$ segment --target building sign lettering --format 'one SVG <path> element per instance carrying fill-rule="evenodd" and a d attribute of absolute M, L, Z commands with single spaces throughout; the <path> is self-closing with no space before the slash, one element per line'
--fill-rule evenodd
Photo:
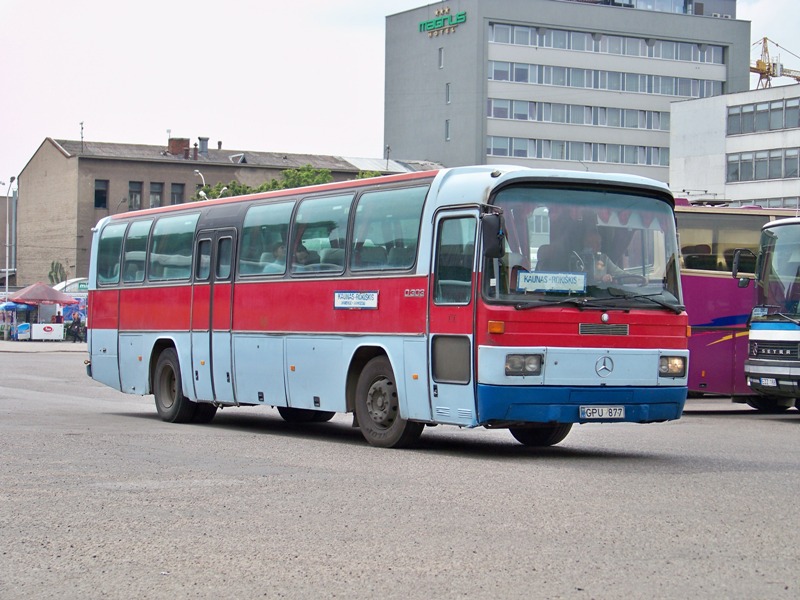
<path fill-rule="evenodd" d="M 425 21 L 419 22 L 419 32 L 427 33 L 429 37 L 433 37 L 445 34 L 454 33 L 458 25 L 466 22 L 467 18 L 466 11 L 454 14 L 450 14 L 450 7 L 435 11 L 436 18 Z"/>

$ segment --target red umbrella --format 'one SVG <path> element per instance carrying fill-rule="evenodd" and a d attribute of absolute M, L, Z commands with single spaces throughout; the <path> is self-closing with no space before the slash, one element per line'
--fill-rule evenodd
<path fill-rule="evenodd" d="M 68 305 L 77 304 L 78 300 L 53 288 L 42 282 L 37 282 L 13 294 L 9 298 L 11 301 L 37 305 L 46 304 L 53 304 Z"/>

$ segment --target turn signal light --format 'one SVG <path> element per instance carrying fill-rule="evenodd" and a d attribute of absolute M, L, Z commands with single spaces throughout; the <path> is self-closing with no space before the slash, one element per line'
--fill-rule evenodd
<path fill-rule="evenodd" d="M 488 321 L 488 333 L 493 334 L 503 334 L 505 330 L 505 323 L 502 321 Z"/>

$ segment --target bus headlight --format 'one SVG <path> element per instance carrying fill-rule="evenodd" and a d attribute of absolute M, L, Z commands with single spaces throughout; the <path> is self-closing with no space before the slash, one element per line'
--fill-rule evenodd
<path fill-rule="evenodd" d="M 686 372 L 686 358 L 682 356 L 661 356 L 659 360 L 659 376 L 664 377 L 681 378 L 685 376 Z"/>
<path fill-rule="evenodd" d="M 543 356 L 540 354 L 510 354 L 506 355 L 505 366 L 505 372 L 506 376 L 537 376 L 541 375 L 542 371 Z"/>

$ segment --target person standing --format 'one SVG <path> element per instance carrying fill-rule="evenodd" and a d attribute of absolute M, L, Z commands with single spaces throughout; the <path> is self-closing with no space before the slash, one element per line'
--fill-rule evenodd
<path fill-rule="evenodd" d="M 80 315 L 77 311 L 73 313 L 72 320 L 67 331 L 72 338 L 73 343 L 81 341 L 81 331 L 82 325 Z"/>

